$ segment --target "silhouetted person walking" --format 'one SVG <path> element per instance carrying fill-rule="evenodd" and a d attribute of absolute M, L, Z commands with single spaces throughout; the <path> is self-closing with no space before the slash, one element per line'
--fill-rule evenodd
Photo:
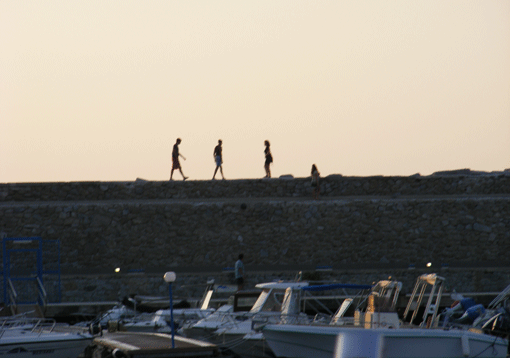
<path fill-rule="evenodd" d="M 213 181 L 219 168 L 223 180 L 225 179 L 223 174 L 222 165 L 222 140 L 218 140 L 218 144 L 214 149 L 213 155 L 216 165 L 215 172 L 214 170 Z"/>
<path fill-rule="evenodd" d="M 243 261 L 244 256 L 243 254 L 239 254 L 238 259 L 235 264 L 235 283 L 236 283 L 238 287 L 238 291 L 243 289 L 244 285 L 244 273 L 245 275 L 244 269 L 244 265 L 242 259 Z"/>
<path fill-rule="evenodd" d="M 311 170 L 311 177 L 312 175 L 311 183 L 314 199 L 318 199 L 320 192 L 319 180 L 320 174 L 315 164 L 313 164 Z"/>
<path fill-rule="evenodd" d="M 264 166 L 266 173 L 265 179 L 266 178 L 271 178 L 270 165 L 273 161 L 273 158 L 270 149 L 270 144 L 268 140 L 264 140 L 265 148 L 264 152 L 265 156 L 265 162 Z"/>
<path fill-rule="evenodd" d="M 181 143 L 181 139 L 177 138 L 176 142 L 173 147 L 172 154 L 172 167 L 171 171 L 170 180 L 172 180 L 174 170 L 179 170 L 183 178 L 183 182 L 184 181 L 189 178 L 187 177 L 183 174 L 181 166 L 179 160 L 179 156 L 186 160 L 186 159 L 183 155 L 179 153 L 179 149 L 178 145 Z"/>

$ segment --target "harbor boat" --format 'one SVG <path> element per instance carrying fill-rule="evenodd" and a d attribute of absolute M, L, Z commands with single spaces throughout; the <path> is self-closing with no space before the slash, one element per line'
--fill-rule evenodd
<path fill-rule="evenodd" d="M 64 326 L 57 324 L 54 320 L 44 319 L 35 319 L 15 317 L 7 317 L 0 320 L 0 356 L 4 358 L 26 358 L 36 356 L 39 358 L 77 358 L 91 344 L 94 337 L 90 333 L 79 330 L 72 330 L 69 325 Z"/>
<path fill-rule="evenodd" d="M 96 321 L 103 327 L 111 331 L 117 330 L 135 332 L 164 333 L 171 333 L 171 316 L 170 309 L 159 309 L 154 312 L 139 312 L 140 305 L 138 300 L 133 300 L 131 305 L 124 304 L 113 308 L 101 315 Z M 226 286 L 214 284 L 214 281 L 209 281 L 202 298 L 199 302 L 197 308 L 177 308 L 174 304 L 173 314 L 175 329 L 179 328 L 186 322 L 196 322 L 206 317 L 215 311 L 215 308 L 211 307 L 211 302 L 214 292 L 228 292 Z M 147 296 L 137 296 L 145 298 L 143 302 L 160 302 L 163 298 L 156 298 L 148 299 Z M 168 307 L 168 296 L 167 299 L 166 297 Z"/>
<path fill-rule="evenodd" d="M 254 351 L 256 356 L 260 356 L 269 352 L 261 334 L 253 331 L 253 324 L 258 320 L 274 322 L 279 322 L 282 314 L 282 304 L 287 301 L 292 300 L 290 293 L 308 285 L 308 282 L 272 282 L 257 284 L 255 287 L 263 291 L 255 293 L 259 296 L 249 311 L 242 312 L 236 310 L 233 305 L 225 305 L 221 307 L 215 312 L 206 318 L 201 320 L 184 330 L 184 334 L 188 337 L 204 340 L 217 345 L 225 350 L 229 350 L 243 357 L 251 357 Z M 254 297 L 254 292 L 246 292 L 245 294 Z M 242 339 L 247 336 L 254 339 Z M 236 295 L 241 295 L 244 293 L 240 292 Z"/>
<path fill-rule="evenodd" d="M 349 319 L 347 317 L 327 322 L 313 322 L 309 324 L 270 324 L 263 327 L 263 334 L 268 345 L 276 357 L 299 358 L 313 357 L 318 358 L 352 358 L 356 357 L 373 358 L 405 358 L 410 357 L 421 358 L 478 357 L 505 358 L 508 353 L 508 340 L 498 335 L 486 334 L 485 330 L 457 324 L 444 324 L 445 315 L 439 314 L 439 304 L 443 293 L 444 279 L 435 273 L 419 276 L 404 313 L 404 320 L 411 315 L 409 323 L 402 322 L 393 308 L 396 300 L 395 290 L 390 290 L 383 295 L 375 288 L 369 296 L 368 303 L 363 312 L 358 306 L 353 317 Z M 431 290 L 420 322 L 413 325 L 428 287 Z"/>
<path fill-rule="evenodd" d="M 261 357 L 273 355 L 258 327 L 271 323 L 301 324 L 311 322 L 315 317 L 304 313 L 307 309 L 306 305 L 313 306 L 308 298 L 314 298 L 307 293 L 314 291 L 322 291 L 340 289 L 351 289 L 364 290 L 372 288 L 372 285 L 333 284 L 312 286 L 305 282 L 274 282 L 255 285 L 262 290 L 256 302 L 248 313 L 240 314 L 233 314 L 229 312 L 222 314 L 213 315 L 197 323 L 193 328 L 202 330 L 201 337 L 226 349 L 241 357 Z M 319 299 L 313 302 L 321 305 Z M 323 310 L 329 309 L 322 305 Z M 317 310 L 316 306 L 311 308 Z"/>
<path fill-rule="evenodd" d="M 281 312 L 279 316 L 260 316 L 252 318 L 251 330 L 242 338 L 241 342 L 235 345 L 231 350 L 239 356 L 246 357 L 273 357 L 274 355 L 270 348 L 267 344 L 260 328 L 268 324 L 276 321 L 282 324 L 309 324 L 315 321 L 323 321 L 325 316 L 329 313 L 331 320 L 338 320 L 346 311 L 349 306 L 341 305 L 335 314 L 331 310 L 320 301 L 323 296 L 315 296 L 318 292 L 342 290 L 346 295 L 348 290 L 361 290 L 360 293 L 372 288 L 372 285 L 363 285 L 332 283 L 334 284 L 312 285 L 296 288 L 290 287 L 286 289 L 285 295 L 282 304 Z M 315 312 L 315 315 L 307 314 L 304 312 Z M 346 301 L 352 302 L 350 298 Z"/>
<path fill-rule="evenodd" d="M 276 357 L 313 358 L 352 358 L 356 357 L 373 358 L 406 358 L 410 357 L 421 358 L 452 358 L 469 357 L 506 358 L 508 341 L 502 338 L 464 330 L 445 330 L 418 328 L 414 329 L 391 329 L 379 328 L 367 329 L 363 328 L 331 326 L 302 326 L 274 325 L 265 327 L 263 334 Z"/>
<path fill-rule="evenodd" d="M 164 310 L 159 310 L 152 314 L 146 314 L 142 313 L 127 320 L 123 320 L 118 323 L 118 330 L 133 332 L 171 333 L 171 316 L 169 308 Z M 173 315 L 176 330 L 186 322 L 196 322 L 206 317 L 216 311 L 212 308 L 187 308 L 185 309 L 173 309 Z"/>

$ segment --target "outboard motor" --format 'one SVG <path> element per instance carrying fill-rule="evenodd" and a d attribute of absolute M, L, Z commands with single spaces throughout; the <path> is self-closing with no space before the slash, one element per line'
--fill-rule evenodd
<path fill-rule="evenodd" d="M 482 304 L 478 304 L 472 306 L 468 308 L 460 318 L 455 321 L 456 323 L 467 324 L 473 323 L 476 318 L 477 318 L 484 313 L 485 313 L 485 309 L 483 305 Z"/>
<path fill-rule="evenodd" d="M 465 323 L 463 322 L 469 323 L 468 317 L 464 317 L 467 310 L 476 305 L 476 302 L 471 298 L 462 298 L 461 300 L 455 301 L 451 308 L 447 308 L 440 314 L 443 318 L 443 327 L 447 326 L 452 320 L 458 323 Z M 462 322 L 456 321 L 461 319 L 462 317 Z"/>

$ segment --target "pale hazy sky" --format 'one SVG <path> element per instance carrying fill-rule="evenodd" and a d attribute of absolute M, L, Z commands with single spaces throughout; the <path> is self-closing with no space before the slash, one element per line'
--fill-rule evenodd
<path fill-rule="evenodd" d="M 168 180 L 171 164 L 171 150 L 177 136 L 182 138 L 183 172 L 192 179 L 211 179 L 214 170 L 213 151 L 218 139 L 223 139 L 224 171 L 227 179 L 264 177 L 264 139 L 270 140 L 274 159 L 273 175 L 309 176 L 311 164 L 316 163 L 323 176 L 337 173 L 349 176 L 429 174 L 439 170 L 467 168 L 494 172 L 510 167 L 510 0 L 475 0 L 361 0 L 147 1 L 0 0 L 0 182 L 92 181 Z"/>

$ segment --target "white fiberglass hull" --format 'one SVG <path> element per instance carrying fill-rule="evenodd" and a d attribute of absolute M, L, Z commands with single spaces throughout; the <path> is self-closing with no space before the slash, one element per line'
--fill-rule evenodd
<path fill-rule="evenodd" d="M 91 343 L 94 337 L 84 335 L 64 333 L 55 333 L 39 335 L 28 332 L 25 334 L 10 335 L 6 331 L 0 339 L 0 356 L 3 358 L 32 358 L 35 356 L 38 358 L 77 358 Z"/>
<path fill-rule="evenodd" d="M 245 321 L 244 323 L 234 329 L 222 330 L 206 331 L 195 329 L 193 330 L 194 336 L 200 339 L 216 345 L 225 350 L 230 351 L 244 358 L 265 357 L 269 357 L 273 356 L 263 337 L 262 333 L 251 332 L 251 328 Z"/>
<path fill-rule="evenodd" d="M 270 349 L 265 342 L 265 341 L 261 333 L 259 339 L 251 338 L 247 339 L 245 334 L 228 334 L 215 334 L 208 337 L 207 341 L 218 346 L 223 350 L 233 353 L 237 356 L 244 358 L 274 357 Z"/>
<path fill-rule="evenodd" d="M 235 346 L 231 348 L 231 351 L 241 357 L 248 358 L 275 357 L 271 350 L 266 343 L 262 333 L 251 333 L 244 336 L 240 342 Z"/>
<path fill-rule="evenodd" d="M 339 327 L 282 325 L 267 325 L 263 331 L 268 345 L 277 357 L 300 358 L 352 358 L 356 357 L 373 358 L 457 358 L 468 357 L 489 358 L 505 358 L 507 354 L 508 341 L 504 339 L 479 333 L 459 330 L 419 329 L 371 329 Z"/>

